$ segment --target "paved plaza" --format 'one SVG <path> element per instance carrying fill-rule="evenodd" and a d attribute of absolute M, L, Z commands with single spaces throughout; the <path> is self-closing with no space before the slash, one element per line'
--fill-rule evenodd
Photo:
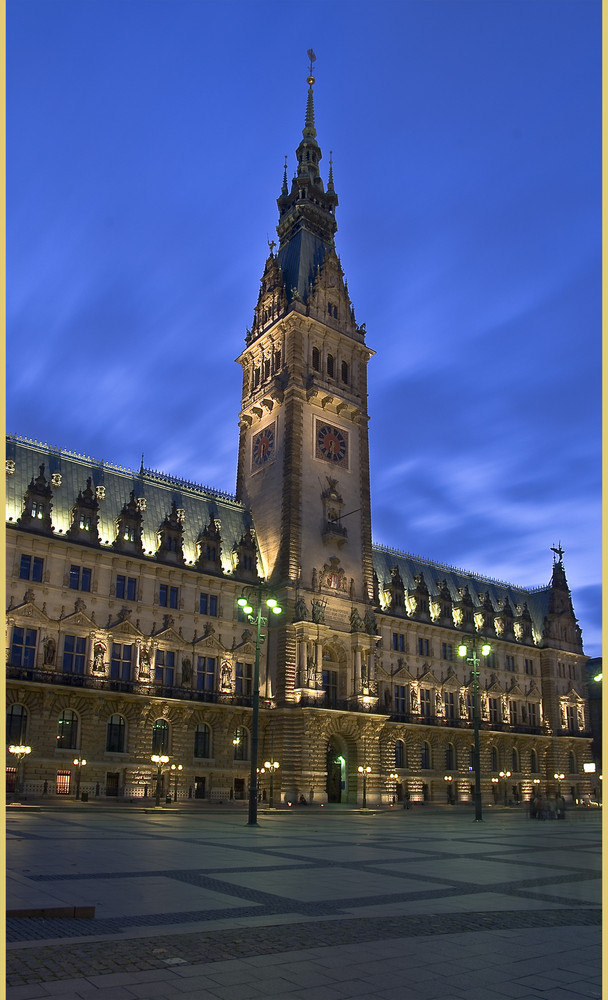
<path fill-rule="evenodd" d="M 479 825 L 467 809 L 416 808 L 365 812 L 334 807 L 260 813 L 258 827 L 247 827 L 245 810 L 144 809 L 126 805 L 107 809 L 92 802 L 66 806 L 7 809 L 7 1000 L 59 997 L 63 1000 L 258 1000 L 339 1000 L 356 996 L 368 1000 L 578 1000 L 601 997 L 600 911 L 601 821 L 599 810 L 570 810 L 565 822 L 528 820 L 522 810 L 488 809 Z M 60 907 L 74 916 L 57 917 Z"/>

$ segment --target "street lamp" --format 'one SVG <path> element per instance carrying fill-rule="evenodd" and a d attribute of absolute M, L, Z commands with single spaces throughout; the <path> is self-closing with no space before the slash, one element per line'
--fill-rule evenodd
<path fill-rule="evenodd" d="M 366 791 L 367 789 L 367 777 L 371 771 L 371 766 L 359 766 L 358 771 L 363 777 L 363 796 L 362 807 L 365 808 L 367 807 Z"/>
<path fill-rule="evenodd" d="M 171 769 L 174 773 L 174 801 L 177 802 L 178 782 L 179 774 L 183 769 L 183 765 L 171 764 Z"/>
<path fill-rule="evenodd" d="M 397 797 L 397 784 L 399 781 L 399 774 L 396 772 L 391 772 L 388 777 L 388 780 L 393 783 L 392 803 L 394 803 Z"/>
<path fill-rule="evenodd" d="M 482 821 L 481 781 L 480 762 L 479 721 L 479 665 L 481 661 L 477 651 L 477 637 L 465 637 L 465 641 L 458 646 L 458 655 L 463 658 L 472 666 L 473 686 L 473 712 L 474 734 L 474 758 L 475 790 L 474 794 L 475 804 L 475 822 Z M 480 651 L 482 656 L 488 656 L 492 650 L 489 643 L 482 643 Z"/>
<path fill-rule="evenodd" d="M 151 756 L 151 761 L 157 765 L 156 787 L 155 800 L 155 806 L 160 806 L 162 771 L 162 765 L 169 762 L 169 756 L 156 754 Z"/>
<path fill-rule="evenodd" d="M 261 644 L 264 638 L 261 631 L 262 627 L 268 624 L 268 618 L 262 615 L 262 601 L 274 616 L 282 613 L 282 609 L 277 600 L 269 589 L 263 583 L 259 584 L 243 589 L 241 597 L 237 599 L 237 604 L 248 618 L 249 622 L 256 626 L 256 643 L 253 685 L 251 762 L 249 796 L 248 825 L 257 825 L 257 767 L 259 724 L 259 685 L 260 651 Z M 255 613 L 251 600 L 255 594 L 256 601 Z"/>
<path fill-rule="evenodd" d="M 32 749 L 30 746 L 22 745 L 8 745 L 8 751 L 17 758 L 17 767 L 15 785 L 15 790 L 13 800 L 17 801 L 21 793 L 23 785 L 24 762 L 27 756 L 31 753 Z"/>
<path fill-rule="evenodd" d="M 564 779 L 565 773 L 555 772 L 553 776 L 557 783 L 557 794 L 561 796 L 561 788 L 560 781 Z"/>
<path fill-rule="evenodd" d="M 511 776 L 511 772 L 509 770 L 505 771 L 500 771 L 498 776 L 504 780 L 504 805 L 507 806 L 508 804 L 508 792 L 507 779 Z"/>
<path fill-rule="evenodd" d="M 445 775 L 444 780 L 446 783 L 447 798 L 449 804 L 453 804 L 453 788 L 452 784 L 453 780 L 453 775 Z"/>
<path fill-rule="evenodd" d="M 76 791 L 75 796 L 78 801 L 80 794 L 81 772 L 82 767 L 87 765 L 87 759 L 80 757 L 75 757 L 73 760 L 73 764 L 77 766 L 76 777 Z"/>
<path fill-rule="evenodd" d="M 264 765 L 265 769 L 269 771 L 270 777 L 269 800 L 269 808 L 274 808 L 274 775 L 276 770 L 280 767 L 280 763 L 274 760 L 272 761 L 265 761 Z"/>

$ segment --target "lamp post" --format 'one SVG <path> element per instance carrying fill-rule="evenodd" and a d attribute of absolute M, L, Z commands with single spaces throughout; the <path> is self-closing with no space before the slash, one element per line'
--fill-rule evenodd
<path fill-rule="evenodd" d="M 163 764 L 169 763 L 169 756 L 156 754 L 151 756 L 151 761 L 157 765 L 157 767 L 155 801 L 156 808 L 160 806 L 162 771 Z"/>
<path fill-rule="evenodd" d="M 274 775 L 276 770 L 280 767 L 280 762 L 273 760 L 271 761 L 265 761 L 264 765 L 265 769 L 269 771 L 270 776 L 269 799 L 269 808 L 274 808 Z"/>
<path fill-rule="evenodd" d="M 256 627 L 256 641 L 253 686 L 251 760 L 249 798 L 248 825 L 257 825 L 257 768 L 259 725 L 259 687 L 260 653 L 261 644 L 264 638 L 261 631 L 262 627 L 268 624 L 268 618 L 262 615 L 262 605 L 263 601 L 272 614 L 278 615 L 282 613 L 282 609 L 270 589 L 261 583 L 244 589 L 237 603 L 250 622 Z M 250 602 L 255 594 L 256 608 Z"/>
<path fill-rule="evenodd" d="M 458 655 L 465 659 L 467 663 L 471 664 L 473 680 L 473 713 L 474 735 L 474 763 L 475 785 L 474 795 L 475 807 L 475 822 L 482 822 L 482 814 L 480 756 L 479 727 L 479 665 L 481 661 L 477 651 L 477 637 L 466 637 L 458 648 Z M 491 646 L 487 643 L 482 643 L 480 651 L 482 656 L 488 656 L 491 651 Z"/>
<path fill-rule="evenodd" d="M 81 757 L 75 757 L 73 760 L 73 764 L 77 766 L 76 777 L 76 791 L 75 796 L 78 801 L 80 795 L 81 773 L 82 766 L 86 766 L 87 762 L 85 758 Z"/>
<path fill-rule="evenodd" d="M 511 776 L 511 772 L 509 770 L 505 771 L 499 771 L 499 777 L 503 779 L 504 785 L 504 791 L 503 795 L 504 799 L 504 805 L 507 806 L 508 804 L 508 792 L 507 779 Z"/>
<path fill-rule="evenodd" d="M 453 775 L 445 775 L 444 780 L 446 783 L 447 798 L 449 804 L 453 804 L 453 788 L 452 784 L 453 780 Z"/>
<path fill-rule="evenodd" d="M 174 801 L 177 802 L 178 784 L 179 774 L 183 769 L 183 765 L 179 764 L 171 764 L 171 769 L 174 773 Z"/>
<path fill-rule="evenodd" d="M 388 780 L 393 783 L 392 803 L 394 804 L 397 796 L 397 784 L 399 781 L 399 776 L 397 772 L 391 772 L 388 777 Z"/>
<path fill-rule="evenodd" d="M 24 762 L 26 758 L 31 752 L 32 748 L 26 745 L 9 745 L 8 751 L 17 758 L 17 765 L 14 796 L 12 801 L 17 801 L 22 791 L 23 784 Z"/>
<path fill-rule="evenodd" d="M 363 776 L 363 796 L 362 807 L 365 808 L 367 807 L 366 791 L 367 789 L 367 777 L 371 770 L 371 766 L 358 766 L 358 772 Z"/>
<path fill-rule="evenodd" d="M 564 779 L 565 774 L 561 772 L 555 772 L 553 776 L 557 783 L 557 794 L 561 796 L 561 788 L 560 781 Z"/>

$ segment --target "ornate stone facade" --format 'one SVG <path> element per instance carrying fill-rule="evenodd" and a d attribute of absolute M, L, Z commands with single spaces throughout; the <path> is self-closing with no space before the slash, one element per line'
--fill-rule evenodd
<path fill-rule="evenodd" d="M 535 590 L 516 587 L 372 545 L 368 438 L 366 329 L 357 322 L 334 242 L 336 197 L 331 167 L 327 187 L 320 178 L 311 75 L 304 127 L 291 188 L 285 176 L 279 200 L 278 248 L 271 242 L 252 323 L 241 355 L 242 385 L 236 498 L 142 468 L 137 473 L 12 437 L 7 452 L 7 678 L 8 741 L 31 744 L 25 777 L 26 792 L 71 793 L 76 753 L 88 759 L 80 788 L 92 795 L 153 795 L 156 770 L 149 756 L 162 751 L 181 766 L 178 795 L 221 800 L 247 797 L 256 628 L 237 608 L 237 597 L 263 579 L 274 589 L 285 611 L 269 623 L 261 650 L 260 760 L 279 760 L 274 793 L 284 801 L 361 802 L 359 766 L 370 767 L 366 801 L 375 805 L 403 797 L 442 802 L 472 799 L 472 675 L 456 649 L 463 635 L 488 640 L 493 650 L 480 669 L 482 795 L 490 802 L 499 772 L 510 772 L 506 794 L 515 801 L 529 797 L 536 785 L 551 791 L 555 773 L 563 773 L 562 788 L 577 798 L 590 789 L 582 765 L 591 759 L 582 643 L 568 588 L 561 547 L 555 550 L 551 583 Z M 175 791 L 169 770 L 163 792 Z"/>

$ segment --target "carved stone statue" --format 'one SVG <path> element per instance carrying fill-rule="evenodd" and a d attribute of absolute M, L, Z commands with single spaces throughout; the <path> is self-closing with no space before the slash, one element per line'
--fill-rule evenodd
<path fill-rule="evenodd" d="M 106 649 L 106 647 L 104 643 L 100 641 L 96 641 L 94 645 L 93 670 L 100 673 L 104 672 L 105 667 L 104 660 Z"/>
<path fill-rule="evenodd" d="M 307 657 L 306 668 L 306 687 L 313 690 L 316 686 L 316 665 L 314 656 L 310 655 Z"/>
<path fill-rule="evenodd" d="M 350 624 L 351 632 L 359 632 L 363 631 L 364 624 L 356 608 L 353 608 L 350 614 Z"/>
<path fill-rule="evenodd" d="M 303 621 L 308 619 L 308 610 L 305 599 L 299 596 L 295 603 L 294 614 L 294 621 Z"/>
<path fill-rule="evenodd" d="M 56 647 L 54 639 L 49 637 L 45 640 L 44 645 L 44 665 L 53 665 L 55 661 Z"/>
<path fill-rule="evenodd" d="M 232 684 L 232 670 L 230 662 L 228 660 L 224 660 L 221 665 L 221 690 L 231 690 Z"/>
<path fill-rule="evenodd" d="M 151 654 L 149 648 L 142 648 L 140 653 L 139 666 L 139 678 L 145 680 L 149 679 L 150 675 Z"/>
<path fill-rule="evenodd" d="M 184 658 L 182 661 L 182 685 L 187 686 L 191 684 L 192 678 L 192 664 L 190 658 Z"/>
<path fill-rule="evenodd" d="M 312 601 L 312 622 L 319 624 L 324 624 L 325 620 L 325 607 L 324 603 L 316 601 Z"/>

